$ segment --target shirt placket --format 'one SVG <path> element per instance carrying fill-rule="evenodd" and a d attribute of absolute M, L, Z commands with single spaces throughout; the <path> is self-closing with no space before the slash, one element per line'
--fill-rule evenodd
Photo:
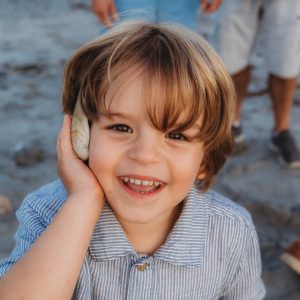
<path fill-rule="evenodd" d="M 128 286 L 127 293 L 127 300 L 138 300 L 142 299 L 144 300 L 151 299 L 153 282 L 153 278 L 154 262 L 152 257 L 145 257 L 140 259 L 133 263 L 130 270 Z"/>

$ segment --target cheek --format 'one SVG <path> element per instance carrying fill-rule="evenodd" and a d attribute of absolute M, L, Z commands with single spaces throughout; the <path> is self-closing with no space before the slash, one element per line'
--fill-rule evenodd
<path fill-rule="evenodd" d="M 104 174 L 108 172 L 112 167 L 113 159 L 113 154 L 111 150 L 106 147 L 106 143 L 95 142 L 91 141 L 90 145 L 89 156 L 89 166 L 98 179 L 99 181 L 100 175 L 100 174 Z"/>
<path fill-rule="evenodd" d="M 179 157 L 174 165 L 176 166 L 176 170 L 172 172 L 177 178 L 181 178 L 181 180 L 185 179 L 186 182 L 191 182 L 192 184 L 197 177 L 198 176 L 200 167 L 203 160 L 204 153 L 203 153 L 202 149 L 198 151 L 193 151 L 184 154 Z"/>

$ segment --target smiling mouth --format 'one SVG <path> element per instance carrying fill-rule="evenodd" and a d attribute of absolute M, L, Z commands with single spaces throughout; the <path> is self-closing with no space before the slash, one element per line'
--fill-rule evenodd
<path fill-rule="evenodd" d="M 160 182 L 161 181 L 149 180 L 144 180 L 132 177 L 122 176 L 120 178 L 122 182 L 126 187 L 135 192 L 141 194 L 150 194 L 155 192 L 159 190 L 163 187 L 164 183 Z"/>

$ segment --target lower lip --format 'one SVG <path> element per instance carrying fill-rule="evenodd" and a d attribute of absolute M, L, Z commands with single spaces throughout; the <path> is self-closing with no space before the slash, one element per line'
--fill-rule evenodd
<path fill-rule="evenodd" d="M 157 195 L 157 194 L 163 190 L 164 186 L 165 185 L 161 185 L 160 188 L 152 192 L 148 193 L 140 193 L 135 191 L 131 189 L 119 178 L 118 179 L 118 180 L 122 188 L 130 195 L 137 198 L 143 199 Z"/>

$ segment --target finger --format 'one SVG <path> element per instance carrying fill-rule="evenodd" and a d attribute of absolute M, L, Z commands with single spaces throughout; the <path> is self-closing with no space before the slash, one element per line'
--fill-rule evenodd
<path fill-rule="evenodd" d="M 98 1 L 94 0 L 92 0 L 92 10 L 97 17 L 100 23 L 102 23 L 101 15 L 102 9 L 103 8 L 99 7 L 99 5 Z"/>
<path fill-rule="evenodd" d="M 71 117 L 68 115 L 64 115 L 63 126 L 62 125 L 61 136 L 61 144 L 63 144 L 65 146 L 70 147 L 71 143 Z"/>
<path fill-rule="evenodd" d="M 209 6 L 208 1 L 209 0 L 202 0 L 201 3 L 201 9 L 203 12 L 207 12 L 206 11 L 208 8 L 208 4 Z"/>
<path fill-rule="evenodd" d="M 59 159 L 58 155 L 59 157 L 59 138 L 60 140 L 59 134 L 56 141 L 56 150 L 57 156 Z"/>
<path fill-rule="evenodd" d="M 61 146 L 60 145 L 61 137 L 62 127 L 57 137 L 56 144 L 57 163 L 57 172 L 60 178 L 61 174 L 61 165 L 62 161 L 61 156 L 61 149 L 60 151 Z M 63 123 L 62 126 L 63 128 Z"/>
<path fill-rule="evenodd" d="M 65 114 L 63 124 L 60 135 L 59 136 L 58 148 L 58 152 L 60 155 L 60 157 L 67 157 L 71 155 L 75 157 L 77 157 L 76 156 L 73 151 L 72 147 L 71 136 L 71 116 Z"/>
<path fill-rule="evenodd" d="M 70 127 L 71 129 L 71 116 L 67 115 L 64 115 L 64 117 L 62 127 L 57 139 L 57 168 L 58 174 L 62 179 L 63 170 L 66 162 L 70 160 L 70 158 L 76 158 L 76 156 L 73 151 L 72 149 L 71 138 Z"/>
<path fill-rule="evenodd" d="M 111 19 L 115 22 L 118 22 L 119 21 L 119 17 L 117 9 L 114 3 L 115 2 L 112 2 L 110 8 Z"/>
<path fill-rule="evenodd" d="M 110 29 L 112 27 L 112 23 L 108 13 L 108 11 L 104 12 L 106 13 L 102 12 L 99 15 L 101 21 L 104 26 Z"/>
<path fill-rule="evenodd" d="M 214 12 L 218 9 L 222 2 L 222 0 L 213 0 L 211 3 L 210 7 L 210 11 L 208 12 Z"/>
<path fill-rule="evenodd" d="M 64 124 L 64 118 L 63 120 L 63 124 L 62 122 L 61 128 L 56 140 L 56 152 L 59 160 L 60 154 L 60 142 L 62 138 L 61 135 L 62 135 L 62 131 Z"/>
<path fill-rule="evenodd" d="M 210 13 L 214 12 L 218 9 L 222 2 L 222 0 L 202 0 L 201 7 L 202 11 L 206 13 Z"/>

